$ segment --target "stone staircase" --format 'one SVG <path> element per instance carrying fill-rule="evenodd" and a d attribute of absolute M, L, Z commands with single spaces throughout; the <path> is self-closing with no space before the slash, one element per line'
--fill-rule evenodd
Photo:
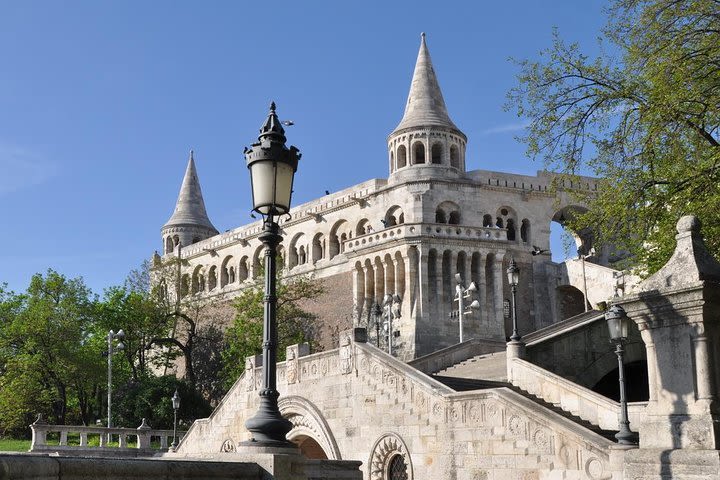
<path fill-rule="evenodd" d="M 469 379 L 479 379 L 500 382 L 507 382 L 507 368 L 506 351 L 493 353 L 477 355 L 454 365 L 434 373 L 434 375 L 439 375 L 445 377 L 449 377 Z"/>

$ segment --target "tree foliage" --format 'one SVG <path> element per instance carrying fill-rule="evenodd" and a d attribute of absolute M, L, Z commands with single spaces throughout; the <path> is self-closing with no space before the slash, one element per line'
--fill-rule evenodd
<path fill-rule="evenodd" d="M 222 353 L 224 366 L 223 374 L 227 387 L 232 384 L 244 370 L 246 357 L 262 353 L 263 320 L 264 306 L 264 287 L 259 284 L 242 291 L 235 301 L 236 318 L 225 334 L 226 346 Z M 283 279 L 278 273 L 277 286 L 277 310 L 276 314 L 278 335 L 278 361 L 284 360 L 286 347 L 293 344 L 307 342 L 311 344 L 315 334 L 314 321 L 317 316 L 303 308 L 304 303 L 318 298 L 325 290 L 320 280 L 304 277 L 296 277 L 292 279 Z"/>
<path fill-rule="evenodd" d="M 592 59 L 582 53 L 578 45 L 565 43 L 556 32 L 552 46 L 542 52 L 539 60 L 521 61 L 518 85 L 509 92 L 507 106 L 532 121 L 522 138 L 531 156 L 542 158 L 549 168 L 571 175 L 590 173 L 601 177 L 598 192 L 583 198 L 591 207 L 588 212 L 573 219 L 573 228 L 593 227 L 600 242 L 613 244 L 633 254 L 632 258 L 648 272 L 656 270 L 667 260 L 674 246 L 674 224 L 680 216 L 690 213 L 700 216 L 708 245 L 717 258 L 720 251 L 720 158 L 720 2 L 716 0 L 614 0 L 608 10 L 608 23 L 604 31 L 604 52 Z"/>

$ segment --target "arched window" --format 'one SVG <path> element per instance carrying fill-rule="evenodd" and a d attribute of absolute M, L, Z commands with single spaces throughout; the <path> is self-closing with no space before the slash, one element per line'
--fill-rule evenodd
<path fill-rule="evenodd" d="M 392 207 L 387 210 L 382 224 L 386 227 L 391 227 L 403 222 L 400 221 L 401 216 L 404 219 L 403 213 L 401 207 L 396 205 Z"/>
<path fill-rule="evenodd" d="M 317 233 L 313 239 L 312 248 L 312 262 L 314 263 L 324 258 L 324 245 L 325 241 L 323 237 L 322 233 Z"/>
<path fill-rule="evenodd" d="M 398 169 L 406 166 L 407 164 L 407 157 L 406 146 L 402 145 L 398 147 L 397 154 L 397 167 Z"/>
<path fill-rule="evenodd" d="M 395 170 L 396 168 L 396 166 L 394 160 L 394 152 L 392 151 L 390 151 L 390 166 L 391 172 Z"/>
<path fill-rule="evenodd" d="M 208 278 L 208 290 L 211 290 L 210 291 L 215 289 L 217 285 L 217 268 L 216 266 L 212 266 L 209 271 Z"/>
<path fill-rule="evenodd" d="M 306 263 L 307 260 L 305 248 L 304 246 L 300 246 L 298 250 L 298 265 L 302 265 Z"/>
<path fill-rule="evenodd" d="M 431 153 L 432 161 L 433 164 L 441 164 L 442 162 L 442 145 L 439 143 L 435 143 L 432 147 Z"/>
<path fill-rule="evenodd" d="M 493 224 L 492 218 L 493 217 L 489 214 L 485 214 L 483 217 L 483 227 L 492 227 L 492 222 Z"/>
<path fill-rule="evenodd" d="M 516 237 L 516 233 L 515 224 L 513 219 L 508 219 L 507 222 L 507 239 L 510 241 L 515 241 Z"/>
<path fill-rule="evenodd" d="M 408 480 L 407 467 L 403 455 L 399 454 L 393 456 L 388 463 L 387 480 Z"/>
<path fill-rule="evenodd" d="M 172 239 L 169 235 L 166 239 L 166 242 L 165 253 L 172 253 L 174 248 L 174 244 Z"/>
<path fill-rule="evenodd" d="M 455 168 L 459 168 L 460 167 L 459 156 L 459 152 L 457 146 L 453 145 L 452 145 L 450 149 L 450 162 L 451 166 Z"/>
<path fill-rule="evenodd" d="M 230 263 L 234 257 L 228 255 L 223 261 L 220 268 L 220 288 L 225 287 L 228 283 L 232 283 L 234 281 L 234 269 L 233 272 L 233 279 L 230 281 Z"/>
<path fill-rule="evenodd" d="M 236 276 L 235 267 L 231 266 L 228 269 L 228 283 L 234 283 L 236 279 Z"/>
<path fill-rule="evenodd" d="M 243 282 L 244 281 L 248 278 L 249 274 L 248 269 L 248 258 L 249 257 L 245 256 L 240 260 L 238 270 L 238 278 L 239 282 Z"/>
<path fill-rule="evenodd" d="M 358 223 L 356 227 L 356 236 L 366 235 L 364 234 L 369 233 L 373 230 L 372 229 L 368 220 L 367 219 L 363 219 L 358 222 Z"/>
<path fill-rule="evenodd" d="M 523 219 L 521 225 L 520 232 L 521 238 L 524 243 L 529 243 L 530 241 L 530 223 L 528 219 Z"/>
<path fill-rule="evenodd" d="M 180 240 L 178 235 L 174 235 L 173 238 L 174 246 L 176 247 L 180 244 Z"/>
<path fill-rule="evenodd" d="M 443 210 L 439 209 L 437 211 L 436 209 L 435 219 L 435 223 L 446 223 L 446 218 L 445 213 Z"/>
<path fill-rule="evenodd" d="M 498 228 L 504 228 L 504 222 L 502 217 L 497 217 L 496 220 L 495 226 Z"/>
<path fill-rule="evenodd" d="M 398 224 L 404 224 L 404 213 L 400 213 L 399 217 L 398 218 Z"/>
<path fill-rule="evenodd" d="M 414 164 L 425 164 L 425 147 L 422 142 L 416 142 L 413 146 L 413 156 Z"/>
<path fill-rule="evenodd" d="M 180 293 L 181 298 L 187 296 L 189 292 L 190 286 L 190 277 L 187 273 L 181 276 Z"/>
<path fill-rule="evenodd" d="M 455 211 L 451 212 L 448 219 L 448 223 L 451 224 L 456 224 L 454 225 L 460 224 L 460 212 L 458 211 Z"/>

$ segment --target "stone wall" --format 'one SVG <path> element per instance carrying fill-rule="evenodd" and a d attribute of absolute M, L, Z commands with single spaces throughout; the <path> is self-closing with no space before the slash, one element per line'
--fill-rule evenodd
<path fill-rule="evenodd" d="M 339 349 L 302 357 L 290 355 L 291 360 L 277 366 L 281 413 L 295 425 L 288 438 L 311 437 L 321 446 L 328 458 L 362 460 L 364 476 L 369 480 L 381 480 L 390 461 L 399 454 L 405 461 L 409 479 L 463 479 L 558 478 L 558 471 L 566 478 L 621 479 L 610 453 L 611 442 L 505 388 L 458 393 L 366 343 L 354 343 L 346 333 L 342 333 Z M 248 368 L 210 418 L 196 421 L 179 447 L 179 454 L 214 454 L 235 449 L 238 443 L 249 438 L 243 422 L 256 411 L 261 372 L 249 363 Z"/>

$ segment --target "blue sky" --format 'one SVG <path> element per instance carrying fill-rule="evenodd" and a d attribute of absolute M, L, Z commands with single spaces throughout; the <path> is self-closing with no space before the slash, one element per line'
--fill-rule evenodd
<path fill-rule="evenodd" d="M 209 216 L 220 232 L 250 221 L 249 179 L 241 150 L 254 141 L 271 99 L 276 101 L 281 118 L 295 120 L 287 138 L 303 152 L 293 202 L 297 204 L 371 178 L 388 176 L 385 140 L 402 116 L 421 34 L 425 30 L 431 54 L 452 120 L 468 135 L 467 168 L 533 173 L 543 166 L 524 156 L 524 146 L 513 140 L 524 122 L 501 108 L 518 70 L 507 58 L 532 58 L 551 42 L 552 27 L 557 27 L 564 39 L 577 41 L 591 53 L 605 20 L 601 1 L 332 2 L 328 1 L 261 2 L 115 1 L 0 1 L 0 280 L 16 291 L 24 291 L 32 274 L 53 268 L 71 277 L 82 275 L 94 292 L 123 281 L 128 271 L 161 247 L 160 228 L 172 213 L 189 152 L 193 148 Z"/>

